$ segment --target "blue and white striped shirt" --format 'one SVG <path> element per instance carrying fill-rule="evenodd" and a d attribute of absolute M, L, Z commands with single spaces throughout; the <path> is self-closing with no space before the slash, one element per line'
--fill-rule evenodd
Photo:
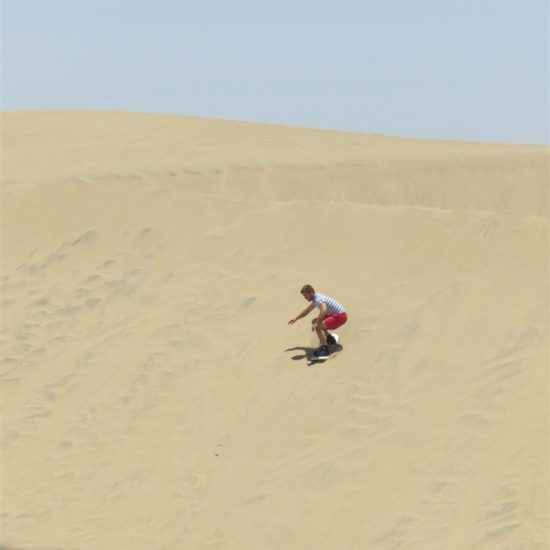
<path fill-rule="evenodd" d="M 320 307 L 321 303 L 325 303 L 327 307 L 327 317 L 335 314 L 345 313 L 345 308 L 339 303 L 335 300 L 325 295 L 320 293 L 316 293 L 313 302 L 314 305 L 318 308 Z"/>

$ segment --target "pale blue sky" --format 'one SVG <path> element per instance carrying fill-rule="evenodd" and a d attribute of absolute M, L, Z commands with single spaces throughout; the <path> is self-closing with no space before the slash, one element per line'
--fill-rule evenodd
<path fill-rule="evenodd" d="M 406 136 L 525 143 L 549 143 L 549 0 L 89 0 L 2 0 L 2 110 L 57 109 L 101 109 L 180 114 Z"/>

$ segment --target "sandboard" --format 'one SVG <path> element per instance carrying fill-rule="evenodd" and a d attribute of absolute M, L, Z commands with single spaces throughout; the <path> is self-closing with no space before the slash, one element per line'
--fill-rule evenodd
<path fill-rule="evenodd" d="M 343 346 L 339 344 L 339 338 L 337 334 L 333 333 L 332 334 L 336 342 L 333 344 L 329 345 L 330 355 L 327 357 L 316 357 L 313 353 L 308 357 L 309 361 L 309 365 L 323 363 L 330 360 L 335 358 L 339 352 L 343 350 Z"/>

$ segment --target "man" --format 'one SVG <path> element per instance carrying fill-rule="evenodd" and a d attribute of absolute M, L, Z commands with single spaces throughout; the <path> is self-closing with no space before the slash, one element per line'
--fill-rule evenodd
<path fill-rule="evenodd" d="M 312 320 L 312 330 L 315 330 L 319 338 L 320 346 L 313 354 L 320 359 L 329 357 L 330 353 L 329 345 L 334 345 L 337 340 L 327 331 L 334 330 L 347 322 L 347 314 L 343 306 L 335 300 L 323 294 L 315 292 L 314 288 L 310 285 L 304 285 L 300 292 L 308 302 L 311 302 L 309 306 L 296 317 L 290 320 L 288 324 L 293 324 L 298 320 L 308 315 L 316 306 L 319 310 L 319 316 Z"/>

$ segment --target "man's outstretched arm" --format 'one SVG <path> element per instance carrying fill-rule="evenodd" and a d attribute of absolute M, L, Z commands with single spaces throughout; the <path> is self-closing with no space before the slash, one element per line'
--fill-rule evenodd
<path fill-rule="evenodd" d="M 298 320 L 306 316 L 315 308 L 315 304 L 310 304 L 309 306 L 296 317 L 292 319 L 287 323 L 289 324 L 293 324 Z"/>

